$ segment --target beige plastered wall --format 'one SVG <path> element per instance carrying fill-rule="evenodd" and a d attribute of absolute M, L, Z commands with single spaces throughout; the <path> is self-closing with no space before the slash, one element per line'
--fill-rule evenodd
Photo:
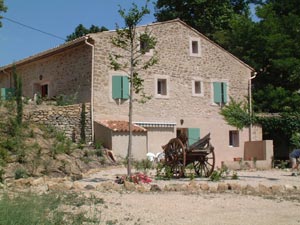
<path fill-rule="evenodd" d="M 144 159 L 146 158 L 147 150 L 146 148 L 147 144 L 147 132 L 134 132 L 132 138 L 132 155 L 134 159 L 139 160 Z M 128 145 L 128 132 L 113 132 L 112 135 L 112 143 L 113 147 L 112 149 L 115 155 L 120 156 L 124 159 L 127 155 Z"/>

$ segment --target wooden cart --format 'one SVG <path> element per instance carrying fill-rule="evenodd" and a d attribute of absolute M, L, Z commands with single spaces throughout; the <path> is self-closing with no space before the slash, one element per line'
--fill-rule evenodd
<path fill-rule="evenodd" d="M 172 172 L 173 176 L 178 178 L 180 177 L 184 177 L 184 173 L 186 165 L 192 164 L 195 172 L 198 176 L 203 177 L 209 177 L 212 173 L 214 171 L 215 161 L 214 147 L 210 144 L 210 133 L 192 145 L 188 146 L 188 139 L 185 134 L 179 137 L 171 139 L 166 145 L 162 146 L 165 154 L 165 162 L 164 160 L 165 165 L 170 167 Z"/>

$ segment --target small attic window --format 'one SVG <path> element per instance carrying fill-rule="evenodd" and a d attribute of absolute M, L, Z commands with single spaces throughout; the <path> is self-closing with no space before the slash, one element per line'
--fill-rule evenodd
<path fill-rule="evenodd" d="M 199 57 L 201 56 L 201 47 L 200 38 L 190 38 L 190 42 L 189 47 L 190 56 Z"/>
<path fill-rule="evenodd" d="M 198 47 L 199 49 L 198 42 L 196 41 L 192 41 L 192 53 L 194 54 L 198 54 L 199 50 Z"/>

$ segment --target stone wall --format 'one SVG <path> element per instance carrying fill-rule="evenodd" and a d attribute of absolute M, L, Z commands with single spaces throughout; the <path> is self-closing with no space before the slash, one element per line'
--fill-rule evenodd
<path fill-rule="evenodd" d="M 244 142 L 249 140 L 249 129 L 245 128 L 239 132 L 239 145 L 234 147 L 229 145 L 229 131 L 237 129 L 229 126 L 220 114 L 220 106 L 214 103 L 213 88 L 213 82 L 226 82 L 228 95 L 238 101 L 243 100 L 248 96 L 248 81 L 251 76 L 251 69 L 229 53 L 199 33 L 180 22 L 165 22 L 147 26 L 157 41 L 155 49 L 158 55 L 158 63 L 146 70 L 138 71 L 144 82 L 144 92 L 153 97 L 144 104 L 134 103 L 133 122 L 167 122 L 176 123 L 174 138 L 176 134 L 176 129 L 185 128 L 199 128 L 201 137 L 211 132 L 211 139 L 215 149 L 217 165 L 221 166 L 221 161 L 231 160 L 235 157 L 244 157 Z M 109 59 L 110 53 L 123 54 L 121 50 L 111 45 L 111 38 L 117 33 L 109 31 L 90 35 L 95 41 L 95 61 L 93 91 L 94 107 L 94 120 L 128 120 L 128 101 L 112 100 L 112 76 L 126 74 L 121 71 L 112 71 Z M 148 142 L 161 146 L 169 141 L 170 136 L 158 131 L 159 139 L 149 137 Z M 157 79 L 167 79 L 167 96 L 157 96 Z M 201 48 L 199 56 L 190 56 L 190 40 L 199 40 Z M 202 81 L 202 95 L 193 94 L 193 81 Z M 143 33 L 146 27 L 138 27 L 138 33 Z M 142 60 L 146 60 L 150 58 L 146 54 Z"/>
<path fill-rule="evenodd" d="M 65 132 L 66 136 L 72 139 L 73 141 L 78 142 L 80 141 L 81 122 L 81 116 L 82 104 L 76 104 L 74 105 L 63 106 L 45 105 L 27 105 L 24 111 L 24 118 L 33 122 L 45 124 L 53 126 Z M 86 126 L 85 130 L 86 138 L 86 142 L 92 141 L 91 113 L 90 103 L 86 103 L 86 122 L 85 120 Z"/>
<path fill-rule="evenodd" d="M 92 60 L 91 47 L 84 44 L 77 46 L 73 46 L 60 52 L 31 61 L 29 60 L 25 63 L 17 65 L 17 73 L 21 76 L 23 85 L 23 96 L 33 98 L 35 93 L 41 93 L 41 85 L 48 85 L 48 99 L 62 95 L 70 96 L 77 95 L 77 103 L 86 102 L 90 102 L 91 96 L 91 72 L 92 68 L 91 63 Z M 13 82 L 11 68 L 4 73 L 0 71 L 0 87 L 13 87 Z"/>

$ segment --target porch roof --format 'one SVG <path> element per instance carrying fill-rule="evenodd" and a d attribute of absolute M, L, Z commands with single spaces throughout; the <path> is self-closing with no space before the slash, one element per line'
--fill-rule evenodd
<path fill-rule="evenodd" d="M 106 127 L 115 132 L 129 132 L 129 122 L 127 121 L 109 120 L 103 120 L 99 121 L 95 121 L 98 123 L 105 127 Z M 140 126 L 133 124 L 131 126 L 133 132 L 146 132 L 148 131 L 144 128 Z"/>

